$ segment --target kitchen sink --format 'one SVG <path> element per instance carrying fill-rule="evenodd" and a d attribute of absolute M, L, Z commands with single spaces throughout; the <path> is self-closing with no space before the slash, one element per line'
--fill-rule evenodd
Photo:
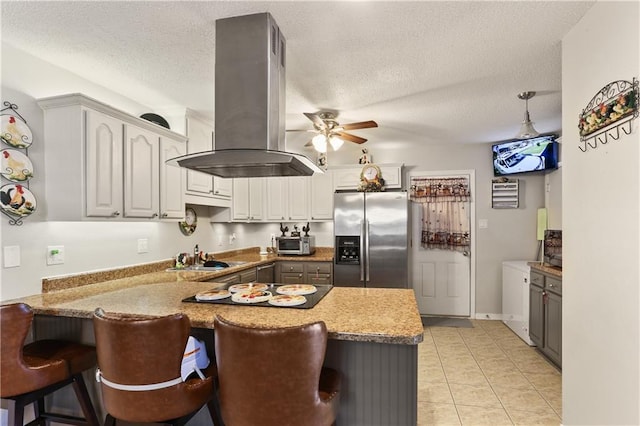
<path fill-rule="evenodd" d="M 168 271 L 200 271 L 204 272 L 217 271 L 225 269 L 229 267 L 239 266 L 248 263 L 244 261 L 221 261 L 229 266 L 205 266 L 201 264 L 199 265 L 191 265 L 180 268 L 173 267 L 166 270 Z"/>

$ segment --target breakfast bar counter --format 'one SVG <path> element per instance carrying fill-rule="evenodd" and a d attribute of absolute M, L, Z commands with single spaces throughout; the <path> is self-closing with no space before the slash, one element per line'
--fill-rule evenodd
<path fill-rule="evenodd" d="M 15 300 L 29 304 L 36 314 L 33 331 L 35 339 L 54 338 L 65 338 L 94 344 L 91 318 L 95 309 L 99 307 L 109 312 L 140 315 L 159 316 L 180 312 L 188 315 L 193 326 L 192 334 L 205 341 L 212 361 L 215 334 L 212 330 L 215 316 L 220 315 L 235 322 L 257 327 L 276 327 L 289 326 L 322 320 L 326 323 L 329 337 L 324 365 L 337 369 L 343 376 L 338 424 L 349 425 L 415 425 L 417 420 L 417 345 L 423 340 L 423 328 L 413 291 L 409 289 L 398 289 L 333 287 L 313 308 L 307 309 L 202 303 L 190 303 L 181 301 L 202 291 L 227 286 L 221 283 L 183 280 L 188 276 L 181 272 L 173 273 L 156 271 L 132 277 L 119 278 L 52 291 Z M 189 423 L 193 426 L 210 424 L 208 417 L 201 412 Z M 72 397 L 56 403 L 68 410 Z M 93 399 L 100 414 L 102 408 L 98 396 Z M 99 395 L 99 387 L 91 386 L 92 395 Z"/>
<path fill-rule="evenodd" d="M 155 282 L 140 284 L 140 280 L 120 279 L 76 288 L 26 297 L 18 300 L 30 305 L 37 315 L 91 319 L 95 309 L 99 307 L 108 312 L 142 315 L 159 316 L 182 312 L 189 316 L 192 326 L 198 328 L 212 329 L 215 316 L 220 315 L 232 321 L 256 327 L 282 327 L 322 320 L 326 323 L 330 339 L 411 345 L 422 342 L 423 330 L 413 291 L 408 289 L 335 287 L 312 309 L 300 309 L 280 307 L 237 306 L 206 303 L 187 303 L 181 301 L 202 291 L 226 286 L 212 282 L 193 282 L 189 281 Z"/>

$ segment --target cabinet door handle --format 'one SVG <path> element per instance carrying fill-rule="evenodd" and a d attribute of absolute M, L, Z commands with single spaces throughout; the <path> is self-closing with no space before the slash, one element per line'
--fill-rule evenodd
<path fill-rule="evenodd" d="M 119 216 L 120 214 L 120 212 L 118 211 L 114 211 L 112 214 L 112 216 Z"/>
<path fill-rule="evenodd" d="M 152 216 L 152 218 L 158 217 L 158 213 L 154 213 Z"/>
<path fill-rule="evenodd" d="M 164 218 L 168 217 L 168 212 L 167 214 L 166 212 L 162 214 L 163 219 Z"/>

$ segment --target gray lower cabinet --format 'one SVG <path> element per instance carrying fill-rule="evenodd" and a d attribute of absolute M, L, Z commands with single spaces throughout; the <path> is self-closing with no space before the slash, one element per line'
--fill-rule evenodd
<path fill-rule="evenodd" d="M 559 278 L 536 271 L 532 271 L 530 278 L 529 334 L 531 339 L 537 346 L 539 350 L 560 368 L 562 364 L 562 283 Z"/>
<path fill-rule="evenodd" d="M 529 312 L 529 337 L 538 348 L 543 348 L 544 324 L 544 319 L 543 288 L 533 284 L 530 285 Z"/>
<path fill-rule="evenodd" d="M 226 275 L 209 280 L 207 281 L 212 282 L 230 284 L 238 284 L 243 283 L 256 282 L 257 274 L 256 267 L 248 270 L 243 271 L 233 274 Z"/>
<path fill-rule="evenodd" d="M 332 278 L 332 262 L 278 262 L 276 265 L 276 277 L 279 283 L 284 284 L 297 284 L 304 283 L 318 285 L 330 285 L 333 283 Z"/>

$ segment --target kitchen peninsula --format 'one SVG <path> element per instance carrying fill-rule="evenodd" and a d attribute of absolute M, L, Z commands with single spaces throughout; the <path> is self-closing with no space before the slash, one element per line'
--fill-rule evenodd
<path fill-rule="evenodd" d="M 258 327 L 288 326 L 321 320 L 326 323 L 329 335 L 325 364 L 339 370 L 344 375 L 338 423 L 351 425 L 416 424 L 417 408 L 417 346 L 423 339 L 423 328 L 413 292 L 409 289 L 355 288 L 335 287 L 312 309 L 185 303 L 181 301 L 198 292 L 222 285 L 211 281 L 218 272 L 165 272 L 166 268 L 130 277 L 111 279 L 86 285 L 74 286 L 66 285 L 64 289 L 51 291 L 57 285 L 54 280 L 43 284 L 48 292 L 19 299 L 33 308 L 36 313 L 34 336 L 38 339 L 53 337 L 65 337 L 93 343 L 92 315 L 97 306 L 111 312 L 154 316 L 182 312 L 188 315 L 194 328 L 193 333 L 206 341 L 211 353 L 214 317 L 219 315 L 236 322 Z M 250 268 L 269 262 L 297 260 L 244 253 L 228 260 L 246 260 L 246 264 L 234 268 Z M 199 424 L 200 415 L 192 421 Z M 307 257 L 300 260 L 308 261 L 312 260 Z M 94 401 L 100 410 L 100 402 Z"/>

